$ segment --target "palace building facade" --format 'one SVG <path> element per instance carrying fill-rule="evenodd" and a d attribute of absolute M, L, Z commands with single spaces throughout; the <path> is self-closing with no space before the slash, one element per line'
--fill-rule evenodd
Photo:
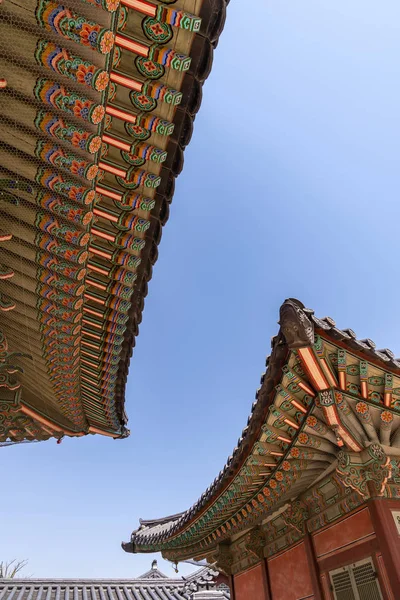
<path fill-rule="evenodd" d="M 280 329 L 272 341 L 272 348 L 249 418 L 236 447 L 217 477 L 194 505 L 183 513 L 155 520 L 142 520 L 123 549 L 135 553 L 160 551 L 168 560 L 204 559 L 229 576 L 233 600 L 397 600 L 400 596 L 400 361 L 388 349 L 378 350 L 370 339 L 359 340 L 351 329 L 339 330 L 332 318 L 319 319 L 297 299 L 287 299 L 280 308 Z"/>

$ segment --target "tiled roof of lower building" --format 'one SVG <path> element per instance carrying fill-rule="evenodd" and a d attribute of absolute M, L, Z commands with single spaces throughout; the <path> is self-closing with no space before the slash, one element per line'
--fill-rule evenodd
<path fill-rule="evenodd" d="M 219 573 L 208 568 L 202 568 L 186 578 L 170 578 L 157 569 L 156 562 L 153 568 L 138 578 L 130 579 L 8 579 L 0 580 L 0 600 L 190 600 L 194 592 L 206 589 L 216 589 L 216 579 Z M 223 586 L 224 599 L 229 600 L 229 591 Z"/>

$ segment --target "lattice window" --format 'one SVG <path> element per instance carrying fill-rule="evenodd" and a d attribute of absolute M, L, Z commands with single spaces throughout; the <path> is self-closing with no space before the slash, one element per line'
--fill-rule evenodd
<path fill-rule="evenodd" d="M 335 600 L 382 600 L 382 596 L 373 563 L 371 558 L 363 560 L 330 572 L 330 577 Z"/>

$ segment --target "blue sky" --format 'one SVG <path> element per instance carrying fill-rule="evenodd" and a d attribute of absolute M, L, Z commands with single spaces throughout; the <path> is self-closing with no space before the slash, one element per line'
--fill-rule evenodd
<path fill-rule="evenodd" d="M 394 0 L 378 3 L 367 0 L 231 1 L 226 26 L 215 55 L 213 71 L 204 89 L 204 100 L 185 159 L 185 170 L 178 180 L 170 220 L 165 228 L 131 367 L 126 399 L 132 434 L 125 442 L 93 437 L 2 449 L 0 559 L 29 558 L 27 573 L 37 577 L 132 577 L 148 569 L 153 556 L 125 554 L 119 547 L 142 518 L 158 517 L 183 510 L 194 502 L 222 468 L 245 425 L 270 345 L 270 339 L 276 332 L 279 306 L 286 297 L 296 296 L 320 316 L 331 315 L 340 327 L 347 327 L 400 355 L 400 322 L 398 318 L 399 146 L 399 38 L 400 4 Z M 168 564 L 159 562 L 168 574 L 173 574 Z M 193 570 L 184 565 L 181 574 Z"/>

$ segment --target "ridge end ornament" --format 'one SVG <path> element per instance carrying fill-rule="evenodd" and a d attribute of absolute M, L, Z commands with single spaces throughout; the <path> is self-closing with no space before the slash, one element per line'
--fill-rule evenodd
<path fill-rule="evenodd" d="M 281 307 L 279 324 L 280 324 L 282 333 L 289 348 L 294 349 L 312 345 L 314 342 L 314 328 L 312 323 L 305 313 L 303 304 L 297 300 L 293 299 L 287 299 Z"/>

